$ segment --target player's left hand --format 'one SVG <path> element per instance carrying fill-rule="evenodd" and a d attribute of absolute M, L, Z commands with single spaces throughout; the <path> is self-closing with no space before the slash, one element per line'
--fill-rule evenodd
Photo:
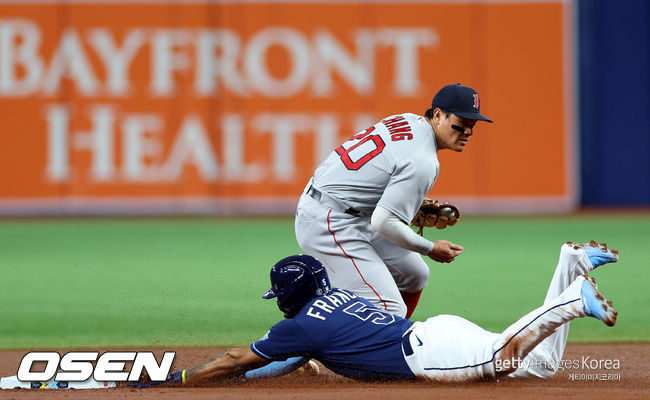
<path fill-rule="evenodd" d="M 128 386 L 136 388 L 145 388 L 162 385 L 176 383 L 185 383 L 185 370 L 181 370 L 170 373 L 165 381 L 152 381 L 149 376 L 145 369 L 143 370 L 138 380 L 133 382 L 127 382 Z"/>

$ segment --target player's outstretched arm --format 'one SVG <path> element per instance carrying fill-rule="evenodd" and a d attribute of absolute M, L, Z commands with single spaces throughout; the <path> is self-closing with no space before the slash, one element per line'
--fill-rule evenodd
<path fill-rule="evenodd" d="M 206 362 L 194 368 L 179 370 L 169 374 L 165 381 L 150 381 L 148 375 L 144 374 L 138 382 L 130 383 L 130 386 L 142 388 L 167 384 L 196 384 L 212 380 L 225 379 L 236 376 L 245 372 L 251 370 L 267 365 L 269 362 L 258 356 L 248 348 L 232 348 L 221 352 Z"/>
<path fill-rule="evenodd" d="M 266 360 L 253 353 L 249 348 L 233 348 L 224 350 L 208 361 L 194 368 L 186 370 L 184 379 L 184 383 L 191 384 L 199 383 L 220 378 L 228 378 L 265 365 L 270 363 Z"/>

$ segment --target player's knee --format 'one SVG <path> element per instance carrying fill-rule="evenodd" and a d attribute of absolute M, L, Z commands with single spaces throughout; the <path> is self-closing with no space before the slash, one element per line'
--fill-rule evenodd
<path fill-rule="evenodd" d="M 400 291 L 409 292 L 409 293 L 418 292 L 424 289 L 428 282 L 430 275 L 430 271 L 428 267 L 426 268 L 421 268 L 414 270 L 411 274 L 407 276 L 403 282 L 399 285 Z"/>
<path fill-rule="evenodd" d="M 430 270 L 428 267 L 426 268 L 418 271 L 418 276 L 419 286 L 420 286 L 419 290 L 421 290 L 427 285 L 430 275 Z"/>

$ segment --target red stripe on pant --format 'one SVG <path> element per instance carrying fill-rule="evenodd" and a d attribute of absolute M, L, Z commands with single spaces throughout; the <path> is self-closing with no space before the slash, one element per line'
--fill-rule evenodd
<path fill-rule="evenodd" d="M 385 301 L 381 297 L 378 293 L 365 279 L 356 264 L 353 258 L 348 255 L 337 240 L 334 233 L 331 229 L 330 224 L 330 214 L 332 210 L 328 210 L 327 219 L 328 230 L 332 236 L 334 241 L 346 257 L 350 259 L 356 270 L 365 284 L 370 288 L 384 305 L 384 310 L 387 310 L 387 305 Z"/>

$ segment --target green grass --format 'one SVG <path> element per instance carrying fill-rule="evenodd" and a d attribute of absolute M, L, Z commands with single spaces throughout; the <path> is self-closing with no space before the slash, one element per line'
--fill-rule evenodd
<path fill-rule="evenodd" d="M 268 287 L 268 269 L 277 259 L 300 251 L 293 234 L 293 220 L 288 218 L 240 219 L 230 218 L 200 219 L 130 219 L 0 220 L 0 348 L 159 346 L 208 346 L 245 345 L 261 336 L 281 315 L 272 301 L 264 301 L 259 297 Z M 439 313 L 458 314 L 490 330 L 499 331 L 522 315 L 541 304 L 556 262 L 559 247 L 565 240 L 586 241 L 592 238 L 606 242 L 621 251 L 621 262 L 599 269 L 593 273 L 605 295 L 612 300 L 620 314 L 617 326 L 609 329 L 598 320 L 584 319 L 572 323 L 570 341 L 650 341 L 650 292 L 647 287 L 650 255 L 650 213 L 535 217 L 467 217 L 458 225 L 445 231 L 427 230 L 425 236 L 444 238 L 466 246 L 463 255 L 451 264 L 430 263 L 433 273 L 414 317 L 420 320 Z"/>

